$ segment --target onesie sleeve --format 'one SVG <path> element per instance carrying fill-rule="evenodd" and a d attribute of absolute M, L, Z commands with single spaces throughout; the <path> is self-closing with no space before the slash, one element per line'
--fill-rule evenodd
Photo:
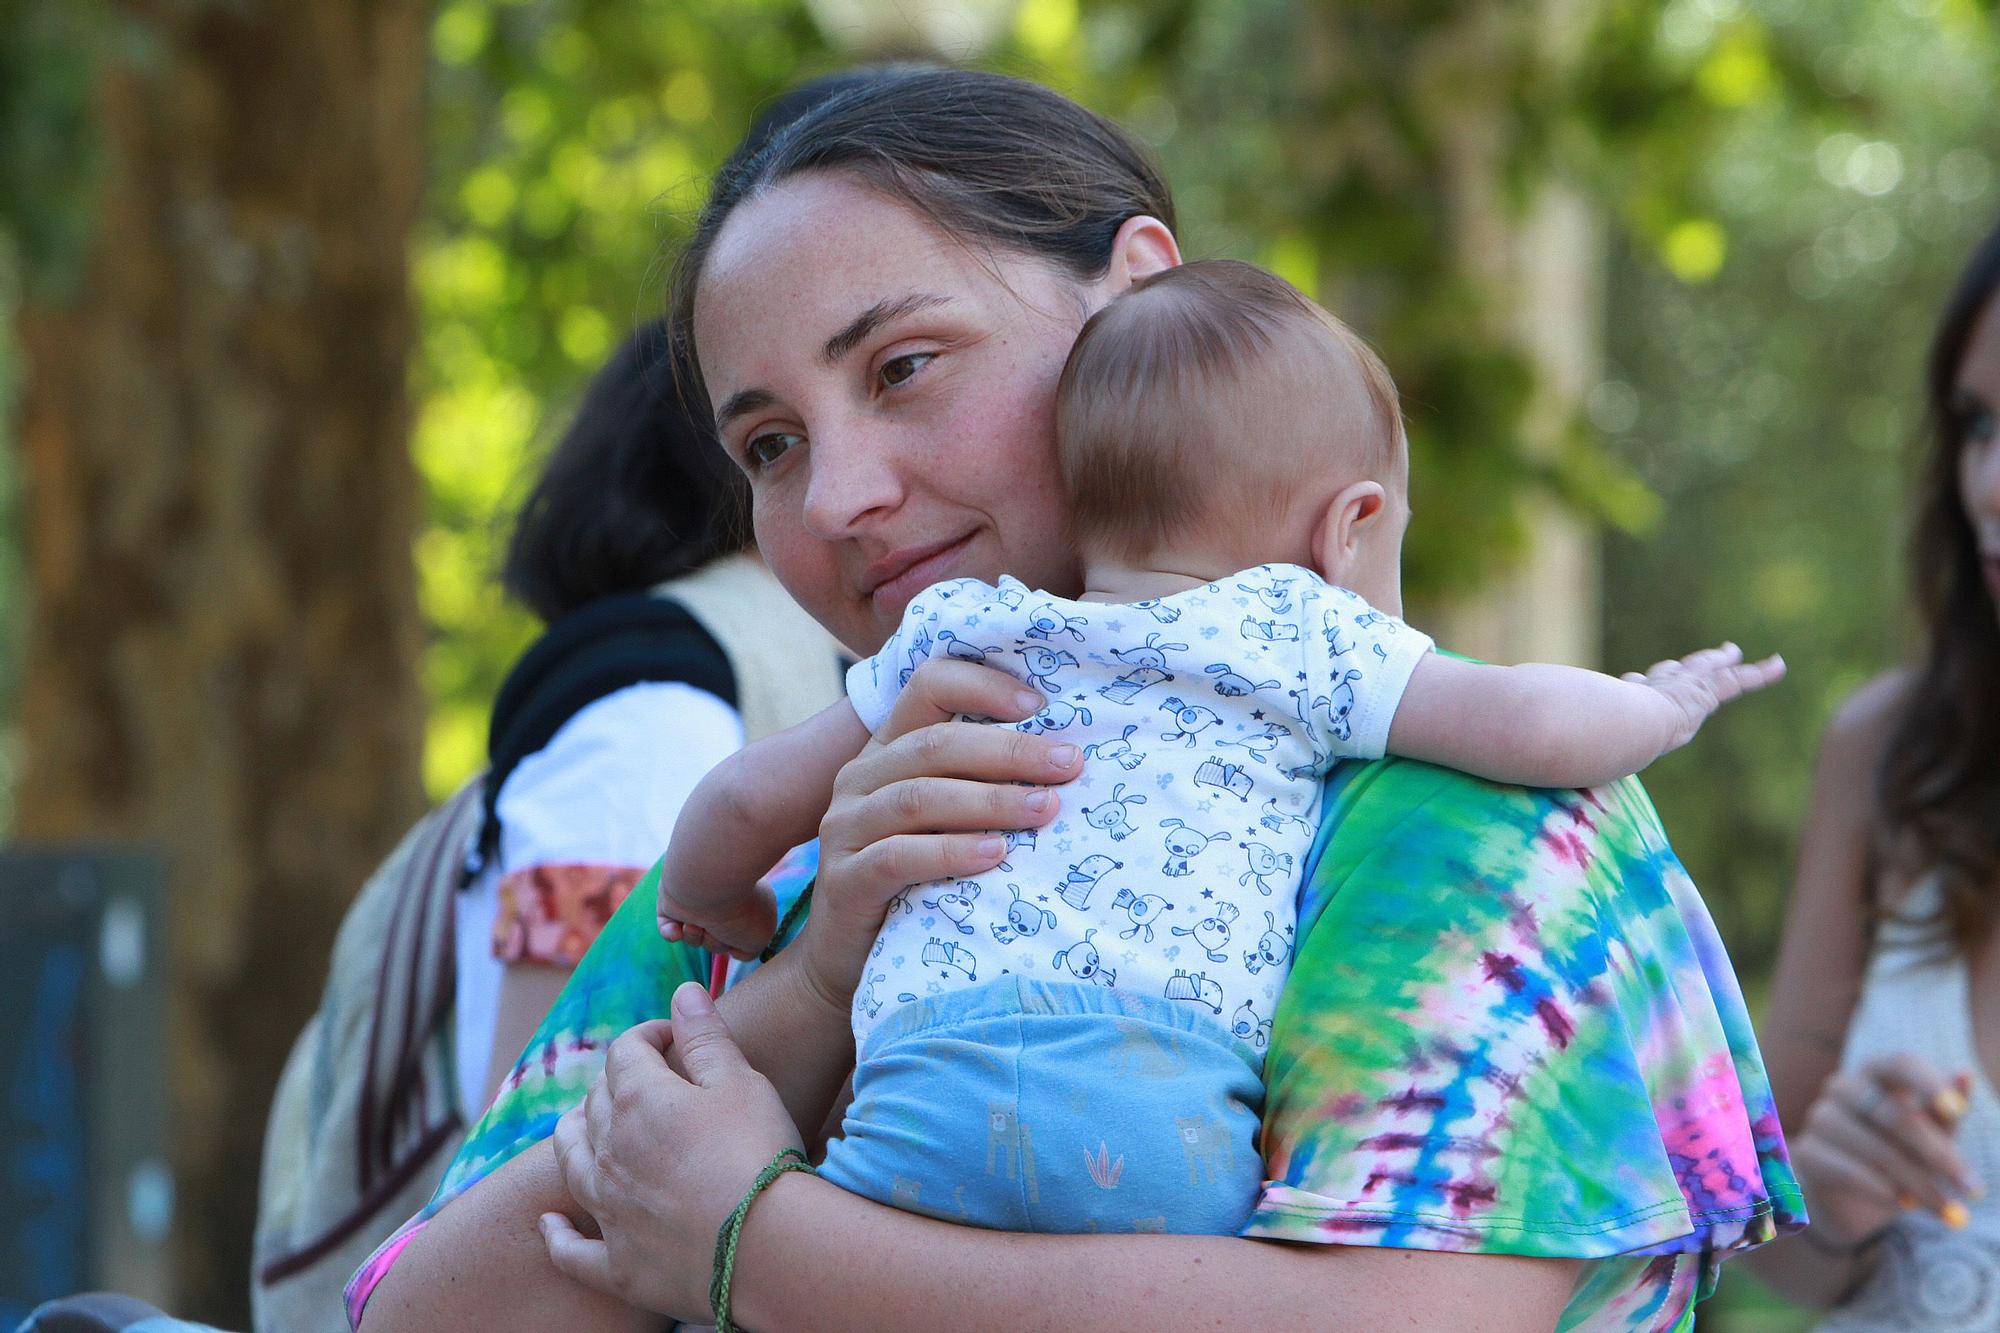
<path fill-rule="evenodd" d="M 918 594 L 906 608 L 899 627 L 875 655 L 857 662 L 847 673 L 848 700 L 871 733 L 887 720 L 902 690 L 918 668 L 936 652 L 975 637 L 980 626 L 998 605 L 996 589 L 975 579 L 959 579 L 935 585 Z"/>
<path fill-rule="evenodd" d="M 1386 754 L 1390 724 L 1417 663 L 1434 648 L 1431 638 L 1397 618 L 1375 610 L 1362 597 L 1344 588 L 1323 585 L 1304 594 L 1301 645 L 1306 657 L 1305 671 L 1310 697 L 1300 700 L 1317 749 L 1333 758 L 1374 759 Z"/>

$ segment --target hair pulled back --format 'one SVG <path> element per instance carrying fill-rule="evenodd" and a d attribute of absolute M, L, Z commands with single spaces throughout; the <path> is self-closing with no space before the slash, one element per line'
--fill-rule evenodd
<path fill-rule="evenodd" d="M 1118 125 L 1051 90 L 1023 79 L 972 70 L 921 66 L 902 69 L 828 98 L 771 135 L 768 144 L 724 167 L 674 273 L 673 321 L 694 370 L 692 314 L 702 270 L 721 230 L 738 206 L 772 184 L 806 173 L 849 173 L 887 197 L 911 206 L 952 237 L 1005 253 L 1040 259 L 1083 282 L 1107 272 L 1116 231 L 1131 217 L 1148 215 L 1174 226 L 1171 192 L 1146 150 Z"/>
<path fill-rule="evenodd" d="M 1962 950 L 1984 938 L 2000 918 L 2000 618 L 1982 576 L 1977 542 L 1961 494 L 1960 464 L 1968 423 L 1954 401 L 1959 372 L 1979 321 L 2000 290 L 2000 226 L 1977 248 L 1941 314 L 1928 360 L 1925 387 L 1930 444 L 1924 461 L 1912 547 L 1916 600 L 1927 634 L 1925 648 L 1885 752 L 1878 784 L 1878 844 L 1885 866 L 1903 875 L 1936 873 L 1942 890 L 1943 920 L 1937 923 Z"/>

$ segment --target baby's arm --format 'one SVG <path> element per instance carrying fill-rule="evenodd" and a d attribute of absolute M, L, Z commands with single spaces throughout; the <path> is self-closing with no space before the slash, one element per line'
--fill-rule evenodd
<path fill-rule="evenodd" d="M 1388 736 L 1388 751 L 1502 782 L 1537 787 L 1585 787 L 1607 783 L 1635 773 L 1688 741 L 1722 704 L 1781 679 L 1785 669 L 1781 657 L 1746 664 L 1738 647 L 1728 644 L 1617 679 L 1589 670 L 1551 665 L 1490 666 L 1429 654 L 1417 666 L 1394 713 Z"/>
<path fill-rule="evenodd" d="M 776 929 L 775 904 L 761 879 L 789 850 L 812 839 L 831 800 L 835 775 L 865 747 L 870 735 L 852 706 L 844 698 L 797 726 L 745 747 L 721 762 L 697 785 L 682 810 L 662 868 L 658 908 L 663 936 L 745 957 L 764 947 Z"/>

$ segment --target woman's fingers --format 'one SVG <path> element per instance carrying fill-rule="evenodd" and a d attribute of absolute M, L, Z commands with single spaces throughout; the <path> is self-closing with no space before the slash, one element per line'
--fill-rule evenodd
<path fill-rule="evenodd" d="M 835 792 L 870 792 L 898 781 L 919 777 L 937 777 L 990 782 L 1065 783 L 1080 773 L 1082 756 L 1075 743 L 1029 734 L 1009 728 L 953 720 L 939 722 L 870 748 L 841 771 Z"/>
<path fill-rule="evenodd" d="M 929 659 L 912 675 L 882 727 L 876 733 L 878 740 L 886 742 L 916 730 L 963 715 L 992 718 L 1003 721 L 1021 721 L 1041 711 L 1048 699 L 998 668 L 946 657 Z"/>
<path fill-rule="evenodd" d="M 558 1120 L 552 1137 L 558 1169 L 567 1190 L 580 1207 L 594 1215 L 597 1211 L 596 1181 L 589 1133 L 586 1127 L 583 1108 L 579 1105 L 568 1110 Z"/>
<path fill-rule="evenodd" d="M 584 1237 L 570 1221 L 560 1213 L 544 1213 L 539 1220 L 539 1227 L 553 1265 L 571 1279 L 597 1290 L 609 1293 L 616 1292 L 617 1279 L 611 1268 L 608 1247 L 605 1242 Z"/>
<path fill-rule="evenodd" d="M 1895 1053 L 1866 1062 L 1859 1073 L 1868 1090 L 1855 1090 L 1852 1094 L 1864 1116 L 1906 1151 L 1964 1193 L 1975 1193 L 1983 1188 L 1955 1143 L 1956 1127 L 1967 1106 L 1960 1080 L 1942 1074 L 1921 1058 L 1909 1053 Z"/>
<path fill-rule="evenodd" d="M 1819 1140 L 1846 1160 L 1867 1171 L 1879 1184 L 1877 1193 L 1886 1194 L 1890 1200 L 1936 1212 L 1952 1200 L 1940 1175 L 1888 1134 L 1878 1123 L 1863 1116 L 1850 1107 L 1842 1107 L 1823 1117 L 1817 1128 Z"/>
<path fill-rule="evenodd" d="M 1050 821 L 1060 808 L 1060 798 L 1050 789 L 946 778 L 913 778 L 896 782 L 855 800 L 823 822 L 822 837 L 831 836 L 840 844 L 854 849 L 886 837 L 908 833 L 992 832 L 996 830 L 1038 828 Z"/>
<path fill-rule="evenodd" d="M 890 836 L 873 841 L 851 855 L 845 866 L 847 879 L 858 884 L 881 886 L 883 902 L 906 886 L 946 879 L 966 878 L 996 867 L 1006 856 L 1005 838 L 975 833 L 950 834 L 907 834 Z"/>
<path fill-rule="evenodd" d="M 672 1041 L 690 1080 L 705 1088 L 752 1070 L 708 994 L 699 983 L 688 982 L 676 989 L 672 999 Z M 627 1034 L 614 1043 L 608 1059 L 621 1059 L 620 1044 L 628 1044 L 622 1058 L 658 1064 L 660 1055 L 644 1042 Z"/>

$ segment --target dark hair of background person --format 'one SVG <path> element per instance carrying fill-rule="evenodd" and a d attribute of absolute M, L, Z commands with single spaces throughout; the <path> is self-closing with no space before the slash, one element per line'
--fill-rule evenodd
<path fill-rule="evenodd" d="M 1925 374 L 1930 443 L 1923 467 L 1912 547 L 1916 600 L 1929 637 L 1879 769 L 1877 852 L 1887 866 L 1906 873 L 1939 874 L 1943 903 L 1938 927 L 1960 951 L 1971 949 L 2000 921 L 2000 616 L 1982 576 L 1977 539 L 1967 515 L 1960 482 L 1960 462 L 1968 425 L 1955 393 L 1960 367 L 1980 318 L 2000 290 L 2000 226 L 1977 249 L 1942 311 Z"/>
<path fill-rule="evenodd" d="M 595 377 L 519 510 L 500 573 L 506 592 L 548 622 L 607 595 L 640 591 L 684 574 L 748 544 L 747 491 L 743 477 L 716 445 L 706 410 L 689 411 L 681 389 L 693 380 L 672 365 L 665 321 L 655 319 L 630 334 Z M 776 132 L 831 99 L 935 67 L 893 64 L 864 66 L 815 79 L 779 95 L 761 112 L 719 175 L 726 178 L 765 149 Z"/>
<path fill-rule="evenodd" d="M 695 370 L 691 319 L 700 273 L 722 227 L 739 204 L 768 185 L 808 172 L 850 172 L 879 191 L 918 210 L 951 236 L 1007 253 L 1039 258 L 1082 281 L 1104 274 L 1118 228 L 1132 216 L 1153 215 L 1172 227 L 1175 221 L 1170 189 L 1144 148 L 1115 123 L 1038 84 L 1007 76 L 957 68 L 908 68 L 832 96 L 775 131 L 763 148 L 737 156 L 716 178 L 708 203 L 675 268 L 673 324 L 687 353 L 680 364 Z"/>

